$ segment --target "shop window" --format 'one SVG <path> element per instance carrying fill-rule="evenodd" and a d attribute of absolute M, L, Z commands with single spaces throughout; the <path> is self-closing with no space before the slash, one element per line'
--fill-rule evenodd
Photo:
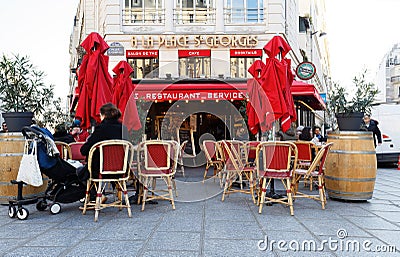
<path fill-rule="evenodd" d="M 302 33 L 306 33 L 309 28 L 310 28 L 309 19 L 306 17 L 299 17 L 299 32 Z"/>
<path fill-rule="evenodd" d="M 251 77 L 247 70 L 253 64 L 255 60 L 260 59 L 261 58 L 253 57 L 231 57 L 230 60 L 231 77 L 234 78 L 247 78 Z"/>
<path fill-rule="evenodd" d="M 165 14 L 164 5 L 165 0 L 125 0 L 124 5 L 124 9 L 122 10 L 123 14 L 123 24 L 126 25 L 137 23 L 164 23 L 165 18 Z"/>
<path fill-rule="evenodd" d="M 227 23 L 264 23 L 264 9 L 263 0 L 226 0 L 224 9 L 225 21 Z"/>
<path fill-rule="evenodd" d="M 178 24 L 201 23 L 200 24 L 215 24 L 215 9 L 213 0 L 176 0 L 175 2 L 174 17 L 175 23 Z"/>
<path fill-rule="evenodd" d="M 179 73 L 180 77 L 195 78 L 209 78 L 211 73 L 211 58 L 209 57 L 182 57 L 184 58 L 179 58 Z"/>
<path fill-rule="evenodd" d="M 147 59 L 143 58 L 141 59 L 128 59 L 128 63 L 130 64 L 134 71 L 131 75 L 131 77 L 135 79 L 152 78 L 158 78 L 159 76 L 158 68 L 159 66 L 158 60 L 157 58 L 153 58 Z"/>

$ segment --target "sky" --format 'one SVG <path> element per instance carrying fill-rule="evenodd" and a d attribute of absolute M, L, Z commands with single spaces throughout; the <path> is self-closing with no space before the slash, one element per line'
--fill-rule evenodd
<path fill-rule="evenodd" d="M 14 54 L 18 54 L 21 56 L 29 56 L 32 64 L 39 70 L 44 72 L 46 76 L 44 80 L 47 86 L 51 84 L 55 85 L 55 94 L 60 97 L 65 98 L 69 91 L 69 66 L 70 62 L 69 49 L 70 37 L 73 27 L 73 23 L 79 0 L 13 0 L 11 1 L 1 0 L 0 9 L 0 52 L 1 56 L 5 54 L 10 57 Z"/>
<path fill-rule="evenodd" d="M 326 36 L 329 43 L 331 62 L 331 76 L 333 80 L 338 82 L 345 86 L 351 86 L 353 77 L 360 74 L 366 68 L 372 81 L 378 66 L 386 52 L 396 43 L 400 43 L 400 31 L 397 18 L 400 7 L 400 0 L 326 0 L 327 22 Z M 69 38 L 72 31 L 74 18 L 79 0 L 18 0 L 8 1 L 2 0 L 0 11 L 0 27 L 1 31 L 0 52 L 6 54 L 17 53 L 21 55 L 28 55 L 35 66 L 47 74 L 45 82 L 56 85 L 56 95 L 63 97 L 68 94 L 69 60 Z"/>
<path fill-rule="evenodd" d="M 375 76 L 380 63 L 385 55 L 396 43 L 400 43 L 399 15 L 400 5 L 400 0 L 326 0 L 326 12 L 327 37 L 330 55 L 332 80 L 338 82 L 343 86 L 347 87 L 352 85 L 352 79 L 360 74 L 365 68 L 368 71 L 367 76 L 370 82 L 375 82 Z"/>

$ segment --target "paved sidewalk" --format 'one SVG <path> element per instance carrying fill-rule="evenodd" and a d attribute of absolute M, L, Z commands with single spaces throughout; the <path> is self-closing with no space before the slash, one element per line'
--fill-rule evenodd
<path fill-rule="evenodd" d="M 208 181 L 205 186 L 200 183 L 178 183 L 178 191 L 181 195 L 177 198 L 176 209 L 173 211 L 169 202 L 161 201 L 156 205 L 147 204 L 144 212 L 140 212 L 140 206 L 134 205 L 132 209 L 133 217 L 128 219 L 126 210 L 107 209 L 100 212 L 99 221 L 95 223 L 93 212 L 82 215 L 78 208 L 80 203 L 66 204 L 62 205 L 62 212 L 52 216 L 48 211 L 42 212 L 37 211 L 34 204 L 26 206 L 30 212 L 29 218 L 24 221 L 9 218 L 7 214 L 8 206 L 0 206 L 0 256 L 228 256 L 400 256 L 400 170 L 393 169 L 379 169 L 373 199 L 367 202 L 344 202 L 329 200 L 326 210 L 321 210 L 320 205 L 312 200 L 298 198 L 294 204 L 295 216 L 290 216 L 289 209 L 281 205 L 265 206 L 262 214 L 258 214 L 258 208 L 253 204 L 249 195 L 237 194 L 231 195 L 222 203 L 220 190 L 217 190 L 218 182 Z M 364 248 L 390 250 L 391 246 L 396 247 L 397 252 L 367 252 Z M 317 246 L 324 249 L 319 252 L 308 251 L 314 242 Z M 300 248 L 296 252 L 292 250 L 285 251 L 281 248 Z M 274 241 L 273 250 L 265 247 Z M 279 239 L 282 247 L 278 250 Z M 178 201 L 185 198 L 185 202 Z"/>

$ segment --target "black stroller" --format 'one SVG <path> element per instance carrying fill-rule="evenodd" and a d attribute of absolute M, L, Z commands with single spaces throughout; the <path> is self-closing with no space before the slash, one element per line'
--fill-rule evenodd
<path fill-rule="evenodd" d="M 76 168 L 66 161 L 60 158 L 59 154 L 55 147 L 54 142 L 42 129 L 32 126 L 34 127 L 24 127 L 22 130 L 25 140 L 29 142 L 36 141 L 37 145 L 39 166 L 42 173 L 50 179 L 48 186 L 43 195 L 28 199 L 24 198 L 22 193 L 25 182 L 13 180 L 10 183 L 18 185 L 18 191 L 16 200 L 9 200 L 9 217 L 12 218 L 16 217 L 22 220 L 27 219 L 29 215 L 29 211 L 22 205 L 36 203 L 36 210 L 43 211 L 49 208 L 51 214 L 57 214 L 61 211 L 61 207 L 60 203 L 70 203 L 78 201 L 84 198 L 86 187 L 84 183 L 79 180 L 76 172 Z M 50 168 L 42 168 L 40 157 L 41 159 L 40 153 L 50 160 L 52 165 Z"/>

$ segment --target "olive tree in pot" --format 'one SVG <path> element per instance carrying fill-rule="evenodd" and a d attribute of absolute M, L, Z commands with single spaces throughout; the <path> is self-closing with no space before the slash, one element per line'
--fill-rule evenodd
<path fill-rule="evenodd" d="M 43 81 L 44 77 L 44 73 L 36 69 L 27 57 L 16 55 L 9 57 L 3 54 L 0 61 L 0 108 L 2 115 L 6 122 L 9 132 L 20 132 L 23 126 L 31 125 L 33 116 L 36 115 L 40 115 L 46 111 L 52 100 L 54 95 L 53 90 L 54 85 L 46 86 Z"/>
<path fill-rule="evenodd" d="M 379 92 L 373 83 L 366 81 L 366 69 L 359 76 L 354 77 L 353 82 L 356 90 L 354 95 L 349 101 L 349 94 L 344 87 L 341 86 L 334 81 L 332 89 L 329 94 L 329 104 L 328 108 L 335 113 L 339 129 L 345 131 L 356 131 L 360 130 L 361 121 L 364 114 L 370 114 L 372 105 L 376 97 Z"/>

